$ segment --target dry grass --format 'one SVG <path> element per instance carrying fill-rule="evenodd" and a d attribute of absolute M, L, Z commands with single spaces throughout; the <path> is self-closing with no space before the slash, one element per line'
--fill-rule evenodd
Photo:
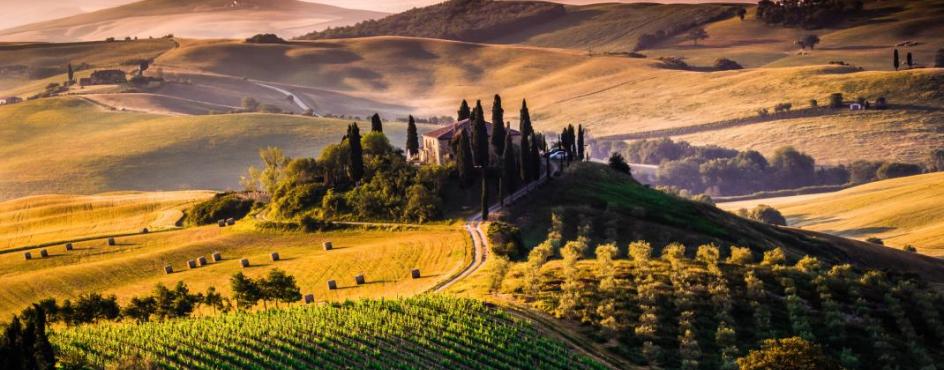
<path fill-rule="evenodd" d="M 752 207 L 757 204 L 768 204 L 780 210 L 788 219 L 791 226 L 863 240 L 870 237 L 882 238 L 887 245 L 899 248 L 909 244 L 914 245 L 921 253 L 933 256 L 944 256 L 944 189 L 941 185 L 944 181 L 944 173 L 933 173 L 924 175 L 887 180 L 860 186 L 834 193 L 718 204 L 721 208 L 731 210 Z"/>
<path fill-rule="evenodd" d="M 424 291 L 457 271 L 468 262 L 470 247 L 464 230 L 449 226 L 425 227 L 420 230 L 396 232 L 380 231 L 344 231 L 308 234 L 253 231 L 249 223 L 239 223 L 235 228 L 203 227 L 117 239 L 117 247 L 107 247 L 104 240 L 77 243 L 74 251 L 67 254 L 62 246 L 49 247 L 51 258 L 24 261 L 20 253 L 0 254 L 0 286 L 5 287 L 0 294 L 0 315 L 7 315 L 32 302 L 49 296 L 64 299 L 88 292 L 116 294 L 123 303 L 133 296 L 146 294 L 158 283 L 170 285 L 182 280 L 195 290 L 202 291 L 213 286 L 229 294 L 229 278 L 236 272 L 243 271 L 252 277 L 262 276 L 270 269 L 279 268 L 295 276 L 303 293 L 314 293 L 318 300 L 339 300 L 358 297 L 387 297 L 408 296 Z M 186 270 L 186 261 L 221 250 L 224 261 L 193 270 Z M 364 273 L 368 284 L 356 286 L 353 276 Z M 411 268 L 420 268 L 424 277 L 415 280 L 410 278 Z M 338 280 L 339 290 L 327 291 L 326 280 Z M 321 246 L 321 242 L 331 240 L 336 248 L 326 253 Z M 248 258 L 253 265 L 245 270 L 240 267 L 239 258 Z M 162 267 L 170 263 L 177 272 L 165 276 Z M 277 251 L 283 260 L 272 263 L 268 255 Z"/>
<path fill-rule="evenodd" d="M 88 196 L 56 195 L 35 196 L 0 202 L 0 251 L 30 245 L 100 236 L 140 232 L 144 227 L 152 231 L 170 228 L 181 218 L 184 209 L 198 201 L 208 198 L 213 193 L 198 191 L 182 191 L 162 193 L 140 193 L 134 192 L 103 194 Z"/>

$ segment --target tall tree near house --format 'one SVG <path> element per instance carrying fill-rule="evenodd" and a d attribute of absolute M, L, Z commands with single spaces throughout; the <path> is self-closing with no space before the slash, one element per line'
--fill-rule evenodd
<path fill-rule="evenodd" d="M 350 174 L 351 178 L 355 183 L 360 181 L 362 179 L 364 172 L 363 152 L 361 142 L 361 136 L 359 132 L 359 129 L 356 123 L 352 123 L 348 129 L 347 138 L 350 149 Z"/>
<path fill-rule="evenodd" d="M 414 117 L 411 114 L 408 119 L 406 149 L 408 153 L 408 156 L 416 156 L 419 150 L 419 142 L 417 130 Z"/>
<path fill-rule="evenodd" d="M 893 54 L 893 66 L 896 71 L 898 71 L 900 67 L 900 62 L 899 53 L 898 49 L 894 49 Z"/>
<path fill-rule="evenodd" d="M 455 138 L 453 144 L 455 149 L 457 170 L 458 170 L 460 181 L 463 186 L 467 186 L 471 184 L 474 178 L 474 164 L 472 156 L 471 144 L 469 139 L 467 130 L 463 127 Z"/>
<path fill-rule="evenodd" d="M 383 127 L 382 121 L 378 113 L 375 113 L 371 118 L 371 131 L 374 132 L 383 132 Z"/>
<path fill-rule="evenodd" d="M 478 101 L 473 113 L 473 134 L 472 141 L 474 153 L 473 153 L 476 166 L 487 166 L 489 162 L 489 141 L 487 128 L 484 117 L 484 111 L 481 104 L 481 101 Z"/>
<path fill-rule="evenodd" d="M 906 56 L 906 63 L 909 68 L 910 69 L 914 67 L 914 63 L 912 53 L 910 52 L 908 52 Z"/>
<path fill-rule="evenodd" d="M 523 100 L 519 118 L 519 130 L 523 136 L 530 136 L 533 132 L 533 128 L 532 128 L 530 115 L 526 100 Z"/>
<path fill-rule="evenodd" d="M 577 151 L 577 159 L 582 162 L 585 158 L 585 147 L 584 136 L 585 132 L 582 125 L 578 125 L 577 140 L 576 139 Z"/>
<path fill-rule="evenodd" d="M 491 142 L 496 154 L 501 155 L 504 151 L 505 138 L 506 132 L 504 122 L 504 111 L 502 106 L 501 97 L 496 93 L 492 107 L 492 116 L 493 134 L 492 132 Z"/>
<path fill-rule="evenodd" d="M 703 28 L 697 27 L 689 31 L 688 36 L 687 34 L 688 39 L 693 41 L 694 45 L 697 46 L 699 40 L 703 40 L 709 38 L 707 31 Z"/>
<path fill-rule="evenodd" d="M 460 121 L 471 118 L 471 110 L 466 100 L 464 98 L 457 113 L 457 121 Z"/>
<path fill-rule="evenodd" d="M 500 192 L 503 197 L 513 194 L 517 190 L 518 186 L 519 172 L 515 150 L 511 140 L 511 136 L 507 135 L 505 138 L 504 149 L 502 156 L 502 168 Z"/>
<path fill-rule="evenodd" d="M 533 162 L 531 158 L 531 153 L 530 149 L 531 145 L 530 140 L 530 135 L 526 135 L 522 134 L 519 147 L 520 149 L 520 178 L 523 184 L 530 183 L 532 170 L 529 168 L 532 166 Z"/>
<path fill-rule="evenodd" d="M 68 83 L 70 84 L 74 82 L 74 71 L 71 63 L 69 63 L 67 67 L 67 73 Z"/>

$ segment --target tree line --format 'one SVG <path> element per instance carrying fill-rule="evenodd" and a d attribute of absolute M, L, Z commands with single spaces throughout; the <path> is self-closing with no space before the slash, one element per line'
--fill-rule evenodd
<path fill-rule="evenodd" d="M 776 2 L 769 0 L 761 0 L 757 7 L 757 18 L 768 24 L 777 24 L 787 26 L 797 26 L 810 29 L 825 27 L 841 21 L 851 15 L 860 12 L 863 8 L 863 1 L 859 0 L 781 0 Z"/>

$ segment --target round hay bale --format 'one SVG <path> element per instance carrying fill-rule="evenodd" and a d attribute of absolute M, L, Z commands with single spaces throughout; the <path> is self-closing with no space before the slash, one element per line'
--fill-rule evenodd
<path fill-rule="evenodd" d="M 197 265 L 201 267 L 204 266 L 208 265 L 208 261 L 206 257 L 202 256 L 197 258 Z"/>
<path fill-rule="evenodd" d="M 240 260 L 240 263 L 243 268 L 249 267 L 250 265 L 250 263 L 248 259 L 244 258 Z"/>
<path fill-rule="evenodd" d="M 163 269 L 165 274 L 169 274 L 168 275 L 173 273 L 173 267 L 170 265 L 165 265 Z"/>
<path fill-rule="evenodd" d="M 333 245 L 332 242 L 328 241 L 327 241 L 323 243 L 323 247 L 325 251 L 329 251 L 333 249 Z"/>
<path fill-rule="evenodd" d="M 24 255 L 25 260 L 30 260 L 32 259 L 32 255 L 31 252 L 25 252 Z"/>
<path fill-rule="evenodd" d="M 197 266 L 195 260 L 188 260 L 187 263 L 188 268 L 191 269 L 195 269 Z"/>
<path fill-rule="evenodd" d="M 310 304 L 314 302 L 314 295 L 312 294 L 306 294 L 303 299 L 305 304 Z"/>
<path fill-rule="evenodd" d="M 333 290 L 337 289 L 337 284 L 335 280 L 329 280 L 328 279 L 327 284 L 329 290 Z"/>
<path fill-rule="evenodd" d="M 216 251 L 218 252 L 213 252 L 211 256 L 214 263 L 215 262 L 220 262 L 222 259 L 221 252 Z"/>
<path fill-rule="evenodd" d="M 226 226 L 226 221 L 224 220 L 218 220 L 218 226 L 221 227 L 221 228 Z"/>
<path fill-rule="evenodd" d="M 65 246 L 65 250 L 67 251 L 71 251 L 75 248 L 74 247 L 72 243 L 67 243 Z"/>
<path fill-rule="evenodd" d="M 236 221 L 234 218 L 230 218 L 226 220 L 226 224 L 229 226 L 235 225 Z"/>
<path fill-rule="evenodd" d="M 418 269 L 412 269 L 411 271 L 411 275 L 412 279 L 419 279 L 421 276 L 420 270 Z"/>
<path fill-rule="evenodd" d="M 355 276 L 355 282 L 358 286 L 359 285 L 365 284 L 366 280 L 364 275 L 362 274 Z"/>
<path fill-rule="evenodd" d="M 147 228 L 143 228 L 141 232 L 143 234 L 147 234 L 149 233 L 149 229 Z"/>
<path fill-rule="evenodd" d="M 40 256 L 43 258 L 45 258 L 49 256 L 49 254 L 47 250 L 45 249 L 41 249 L 40 252 Z"/>
<path fill-rule="evenodd" d="M 110 246 L 114 246 L 116 245 L 116 241 L 114 237 L 109 237 L 107 241 L 107 245 Z"/>
<path fill-rule="evenodd" d="M 270 257 L 273 262 L 278 262 L 280 259 L 280 257 L 279 253 L 275 252 L 274 252 L 270 254 Z"/>

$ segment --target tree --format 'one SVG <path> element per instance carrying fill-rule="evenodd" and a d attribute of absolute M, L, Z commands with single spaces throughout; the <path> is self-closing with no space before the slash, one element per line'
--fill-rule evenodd
<path fill-rule="evenodd" d="M 742 8 L 738 8 L 737 12 L 737 16 L 739 17 L 741 21 L 744 21 L 746 16 L 747 12 L 745 8 L 741 7 Z"/>
<path fill-rule="evenodd" d="M 929 170 L 935 171 L 939 171 L 944 172 L 944 149 L 935 149 L 930 153 L 929 162 Z"/>
<path fill-rule="evenodd" d="M 139 64 L 139 68 L 138 75 L 143 77 L 143 73 L 150 67 L 150 62 L 146 60 L 142 60 Z"/>
<path fill-rule="evenodd" d="M 502 198 L 512 194 L 517 190 L 519 181 L 519 170 L 515 151 L 511 139 L 511 135 L 506 135 L 505 139 L 504 150 L 502 154 L 502 158 L 501 191 Z"/>
<path fill-rule="evenodd" d="M 250 97 L 243 97 L 241 103 L 241 105 L 245 111 L 250 112 L 254 112 L 258 110 L 259 108 L 259 103 L 254 98 Z"/>
<path fill-rule="evenodd" d="M 471 116 L 471 111 L 469 106 L 466 100 L 464 98 L 457 113 L 457 121 L 462 121 L 470 118 Z"/>
<path fill-rule="evenodd" d="M 348 128 L 347 139 L 350 150 L 350 165 L 349 174 L 352 181 L 359 182 L 362 178 L 364 174 L 364 163 L 360 132 L 356 123 L 352 123 Z"/>
<path fill-rule="evenodd" d="M 468 137 L 468 131 L 463 127 L 455 138 L 453 144 L 456 155 L 456 164 L 459 175 L 460 181 L 465 187 L 471 184 L 475 176 L 474 171 L 474 164 L 470 141 Z"/>
<path fill-rule="evenodd" d="M 812 34 L 808 34 L 810 35 L 807 35 L 801 40 L 802 42 L 801 46 L 809 47 L 811 50 L 814 49 L 816 44 L 820 43 L 820 38 L 816 35 Z"/>
<path fill-rule="evenodd" d="M 408 220 L 423 223 L 436 218 L 441 215 L 442 200 L 432 191 L 422 184 L 417 183 L 409 187 L 407 191 L 407 201 L 404 207 L 404 218 Z"/>
<path fill-rule="evenodd" d="M 911 52 L 908 52 L 906 55 L 906 63 L 909 68 L 910 69 L 914 67 L 914 65 L 913 56 Z"/>
<path fill-rule="evenodd" d="M 692 28 L 687 35 L 688 39 L 693 41 L 694 45 L 697 46 L 699 40 L 703 40 L 709 38 L 709 36 L 707 32 L 704 28 L 700 27 Z"/>
<path fill-rule="evenodd" d="M 749 218 L 753 219 L 753 220 L 773 225 L 786 226 L 787 222 L 784 216 L 776 209 L 767 205 L 762 204 L 757 206 L 749 212 Z"/>
<path fill-rule="evenodd" d="M 482 179 L 481 190 L 481 217 L 482 221 L 487 221 L 489 216 L 489 199 L 488 184 L 487 177 L 488 179 L 486 168 L 482 166 L 481 171 L 482 171 L 481 175 Z"/>
<path fill-rule="evenodd" d="M 241 272 L 240 272 L 232 276 L 230 280 L 233 296 L 236 302 L 238 309 L 248 309 L 253 307 L 261 298 L 261 292 L 255 281 L 247 277 Z"/>
<path fill-rule="evenodd" d="M 576 144 L 577 148 L 577 158 L 579 161 L 583 161 L 585 156 L 585 145 L 584 138 L 585 132 L 582 125 L 578 125 L 577 134 Z"/>
<path fill-rule="evenodd" d="M 216 312 L 222 311 L 225 309 L 223 296 L 218 292 L 215 287 L 209 287 L 206 293 L 204 294 L 202 303 L 208 306 L 213 308 Z"/>
<path fill-rule="evenodd" d="M 519 130 L 522 136 L 530 136 L 533 132 L 533 128 L 532 128 L 530 115 L 526 100 L 522 100 L 522 107 L 520 111 L 519 120 Z"/>
<path fill-rule="evenodd" d="M 505 137 L 507 133 L 505 129 L 504 110 L 502 106 L 501 97 L 496 93 L 492 107 L 492 119 L 493 131 L 491 139 L 491 142 L 496 154 L 501 155 L 504 151 L 506 141 Z"/>
<path fill-rule="evenodd" d="M 834 109 L 841 108 L 843 107 L 844 103 L 844 99 L 842 94 L 840 93 L 834 93 L 830 95 L 829 100 L 829 107 Z"/>
<path fill-rule="evenodd" d="M 519 147 L 520 149 L 520 176 L 522 183 L 529 184 L 532 180 L 531 176 L 532 172 L 531 168 L 533 165 L 533 161 L 531 157 L 531 150 L 530 135 L 526 135 L 522 134 Z"/>
<path fill-rule="evenodd" d="M 480 101 L 477 101 L 477 103 L 473 113 L 473 134 L 472 139 L 474 163 L 478 166 L 488 166 L 490 157 L 488 131 L 485 119 L 484 118 L 484 111 Z"/>
<path fill-rule="evenodd" d="M 935 55 L 935 67 L 940 68 L 944 68 L 944 48 L 940 48 L 942 49 L 938 49 Z"/>
<path fill-rule="evenodd" d="M 815 183 L 815 160 L 811 157 L 798 151 L 794 147 L 787 146 L 776 150 L 770 162 L 773 177 L 776 182 L 776 187 L 781 189 L 801 187 L 811 185 Z"/>
<path fill-rule="evenodd" d="M 202 296 L 198 294 L 190 294 L 188 287 L 182 282 L 178 282 L 173 290 L 167 289 L 164 285 L 160 284 L 156 286 L 153 294 L 155 301 L 155 308 L 154 315 L 161 319 L 185 317 L 190 315 L 202 300 Z"/>
<path fill-rule="evenodd" d="M 374 113 L 371 117 L 371 131 L 374 132 L 383 132 L 383 127 L 382 121 L 378 113 Z"/>
<path fill-rule="evenodd" d="M 299 287 L 297 285 L 294 277 L 285 273 L 284 271 L 278 269 L 274 269 L 269 271 L 266 277 L 257 282 L 258 289 L 260 293 L 260 298 L 265 301 L 272 300 L 276 302 L 276 306 L 278 306 L 278 302 L 289 303 L 297 301 L 302 298 Z"/>
<path fill-rule="evenodd" d="M 149 321 L 150 317 L 156 313 L 156 305 L 157 303 L 154 297 L 149 296 L 147 297 L 133 297 L 129 303 L 129 304 L 122 308 L 122 316 L 132 319 L 138 322 L 145 322 Z"/>
<path fill-rule="evenodd" d="M 893 54 L 893 66 L 896 71 L 898 71 L 900 67 L 900 62 L 899 53 L 898 49 L 894 49 Z"/>
<path fill-rule="evenodd" d="M 74 76 L 74 71 L 71 63 L 70 62 L 67 66 L 67 75 L 68 81 L 70 84 L 74 82 L 75 81 Z"/>
<path fill-rule="evenodd" d="M 608 162 L 608 166 L 612 169 L 625 174 L 631 175 L 631 167 L 627 164 L 625 160 L 621 154 L 617 152 L 613 152 L 610 157 Z"/>
<path fill-rule="evenodd" d="M 743 66 L 733 60 L 726 58 L 720 58 L 715 61 L 715 69 L 723 71 L 730 70 L 738 70 L 743 69 Z"/>
<path fill-rule="evenodd" d="M 539 140 L 532 135 L 532 139 L 530 140 L 531 148 L 531 152 L 529 156 L 531 160 L 531 164 L 529 168 L 531 171 L 531 180 L 534 181 L 538 180 L 541 176 L 540 170 L 541 168 L 541 156 L 539 152 L 539 146 L 538 142 Z"/>
<path fill-rule="evenodd" d="M 409 156 L 414 156 L 418 154 L 419 148 L 419 142 L 417 130 L 414 117 L 411 114 L 408 119 L 407 136 L 406 149 Z"/>
<path fill-rule="evenodd" d="M 761 349 L 753 350 L 747 355 L 738 359 L 737 364 L 741 370 L 788 370 L 823 370 L 842 369 L 837 363 L 826 355 L 820 347 L 799 337 L 792 337 L 781 339 L 769 339 L 764 341 Z"/>
<path fill-rule="evenodd" d="M 911 176 L 921 174 L 923 170 L 920 165 L 894 162 L 886 162 L 876 170 L 876 177 L 880 180 Z"/>

